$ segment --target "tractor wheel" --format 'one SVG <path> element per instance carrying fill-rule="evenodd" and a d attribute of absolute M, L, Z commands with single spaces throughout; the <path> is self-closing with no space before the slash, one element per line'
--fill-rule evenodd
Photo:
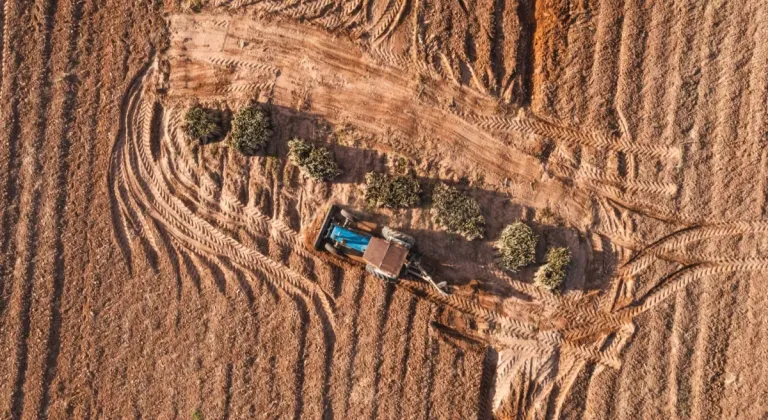
<path fill-rule="evenodd" d="M 388 227 L 382 227 L 382 235 L 386 240 L 391 241 L 396 241 L 404 245 L 408 249 L 412 248 L 415 244 L 415 239 L 408 235 L 390 228 Z"/>
<path fill-rule="evenodd" d="M 340 250 L 335 247 L 332 243 L 326 242 L 324 246 L 324 249 L 328 252 L 334 255 L 338 256 L 342 256 L 342 254 Z"/>
<path fill-rule="evenodd" d="M 395 281 L 396 279 L 385 275 L 378 270 L 377 271 L 376 267 L 370 264 L 366 264 L 366 272 L 367 272 L 373 276 L 386 282 Z"/>
<path fill-rule="evenodd" d="M 341 209 L 339 213 L 340 215 L 348 221 L 348 223 L 356 223 L 359 221 L 358 220 L 354 215 L 347 211 L 343 209 Z"/>

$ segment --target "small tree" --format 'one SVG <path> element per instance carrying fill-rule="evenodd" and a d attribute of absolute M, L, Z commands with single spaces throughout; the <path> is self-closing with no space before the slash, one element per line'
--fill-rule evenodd
<path fill-rule="evenodd" d="M 264 149 L 272 135 L 270 116 L 256 106 L 249 106 L 237 112 L 232 121 L 232 129 L 231 144 L 234 149 L 245 155 L 250 156 L 254 155 Z"/>
<path fill-rule="evenodd" d="M 416 206 L 420 201 L 421 187 L 417 179 L 410 173 L 394 176 L 382 173 L 371 172 L 366 175 L 365 200 L 371 206 L 395 208 L 406 208 Z"/>
<path fill-rule="evenodd" d="M 556 247 L 548 249 L 547 256 L 547 263 L 536 272 L 534 280 L 537 284 L 550 290 L 555 290 L 559 288 L 565 279 L 568 266 L 570 263 L 570 253 L 568 249 L 563 247 Z"/>
<path fill-rule="evenodd" d="M 199 105 L 194 105 L 190 107 L 185 115 L 185 122 L 184 129 L 186 133 L 192 140 L 196 141 L 200 144 L 206 144 L 222 134 L 222 127 L 219 113 L 213 110 L 206 109 Z"/>
<path fill-rule="evenodd" d="M 468 240 L 472 240 L 482 238 L 484 234 L 485 219 L 482 215 L 480 207 L 476 200 L 469 196 L 463 194 L 454 187 L 449 186 L 443 183 L 439 183 L 435 188 L 433 194 L 433 214 L 436 222 L 441 225 L 449 232 L 459 234 L 463 236 Z"/>
<path fill-rule="evenodd" d="M 535 261 L 535 250 L 537 239 L 530 227 L 524 223 L 520 222 L 516 222 L 507 226 L 502 232 L 499 239 L 496 243 L 496 247 L 501 255 L 501 265 L 508 270 L 514 271 Z"/>
<path fill-rule="evenodd" d="M 292 162 L 301 168 L 303 172 L 316 179 L 323 180 L 331 180 L 339 175 L 340 171 L 337 163 L 327 148 L 315 146 L 301 139 L 295 138 L 288 142 L 289 148 L 289 156 Z"/>

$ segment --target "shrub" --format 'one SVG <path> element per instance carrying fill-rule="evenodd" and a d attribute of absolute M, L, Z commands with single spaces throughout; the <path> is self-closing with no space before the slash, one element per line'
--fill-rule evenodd
<path fill-rule="evenodd" d="M 339 175 L 340 171 L 336 162 L 328 149 L 324 147 L 315 146 L 301 139 L 296 138 L 288 142 L 289 148 L 289 156 L 292 162 L 299 167 L 312 178 L 323 180 L 331 180 Z"/>
<path fill-rule="evenodd" d="M 480 207 L 476 200 L 468 196 L 463 194 L 455 188 L 442 183 L 435 187 L 433 194 L 433 213 L 436 222 L 452 233 L 460 234 L 468 240 L 472 240 L 482 238 L 484 234 L 485 220 L 481 213 Z"/>
<path fill-rule="evenodd" d="M 415 206 L 420 202 L 421 186 L 412 173 L 394 176 L 382 173 L 369 172 L 366 176 L 365 199 L 368 204 L 372 206 L 395 208 L 406 208 Z"/>
<path fill-rule="evenodd" d="M 232 123 L 232 129 L 231 144 L 234 149 L 245 155 L 251 156 L 257 153 L 266 146 L 272 134 L 270 117 L 263 111 L 255 106 L 250 106 L 239 110 L 234 117 Z"/>
<path fill-rule="evenodd" d="M 222 134 L 222 126 L 219 114 L 213 110 L 206 109 L 199 105 L 194 105 L 188 109 L 185 118 L 185 122 L 184 129 L 186 133 L 191 139 L 196 141 L 201 144 L 206 144 Z"/>
<path fill-rule="evenodd" d="M 535 282 L 540 285 L 550 290 L 554 290 L 559 288 L 565 279 L 568 266 L 570 263 L 570 253 L 567 248 L 561 247 L 557 247 L 548 249 L 547 256 L 547 263 L 539 269 L 535 275 Z"/>
<path fill-rule="evenodd" d="M 501 255 L 501 265 L 505 268 L 512 271 L 516 271 L 521 267 L 531 264 L 535 261 L 535 250 L 537 239 L 530 227 L 524 223 L 520 222 L 516 222 L 507 226 L 502 232 L 499 239 L 496 243 L 496 247 Z"/>

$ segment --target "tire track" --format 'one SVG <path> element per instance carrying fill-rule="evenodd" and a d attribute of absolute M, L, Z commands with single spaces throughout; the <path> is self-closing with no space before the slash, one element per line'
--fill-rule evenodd
<path fill-rule="evenodd" d="M 415 310 L 411 345 L 407 348 L 410 366 L 402 366 L 401 370 L 406 372 L 403 378 L 403 390 L 399 405 L 398 417 L 405 418 L 419 418 L 426 414 L 422 411 L 426 380 L 424 374 L 424 368 L 427 362 L 423 356 L 428 350 L 431 334 L 429 322 L 433 317 L 433 306 L 420 304 Z"/>
<path fill-rule="evenodd" d="M 564 65 L 561 61 L 559 51 L 566 51 L 567 33 L 565 29 L 570 18 L 570 10 L 568 2 L 551 0 L 538 0 L 533 3 L 535 28 L 533 36 L 533 72 L 532 77 L 531 108 L 538 114 L 546 115 L 555 110 L 555 97 L 557 81 L 562 79 L 562 74 Z"/>
<path fill-rule="evenodd" d="M 707 346 L 716 334 L 713 323 L 710 319 L 714 318 L 712 313 L 715 305 L 715 301 L 709 292 L 701 295 L 698 301 L 697 326 L 698 333 L 692 351 L 692 360 L 693 368 L 690 373 L 690 377 L 691 418 L 704 418 L 715 413 L 710 413 L 705 388 L 709 375 L 709 355 L 706 350 Z"/>
<path fill-rule="evenodd" d="M 744 360 L 745 364 L 751 365 L 753 360 L 758 360 L 768 346 L 768 323 L 763 315 L 763 310 L 768 302 L 768 292 L 758 279 L 750 279 L 747 289 L 747 311 L 745 319 L 749 326 L 747 330 L 746 350 L 747 356 Z M 745 369 L 745 374 L 743 379 L 744 383 L 749 384 L 756 389 L 767 390 L 766 385 L 768 381 L 768 367 L 764 363 L 761 368 L 751 370 Z M 744 408 L 740 412 L 750 415 L 750 412 L 757 416 L 761 414 L 760 409 L 753 404 L 753 401 L 745 401 L 742 405 Z M 737 410 L 742 407 L 735 407 Z M 761 394 L 764 396 L 765 392 Z"/>
<path fill-rule="evenodd" d="M 306 372 L 305 365 L 307 358 L 307 340 L 308 330 L 310 326 L 310 316 L 305 302 L 300 299 L 295 299 L 296 310 L 299 315 L 298 319 L 299 323 L 298 349 L 298 353 L 296 359 L 294 377 L 295 375 L 295 385 L 293 389 L 294 397 L 294 407 L 293 416 L 294 420 L 301 420 L 304 407 L 304 400 L 305 392 L 304 388 Z"/>
<path fill-rule="evenodd" d="M 434 401 L 436 366 L 436 360 L 438 359 L 440 352 L 440 348 L 439 341 L 433 338 L 431 335 L 427 334 L 426 337 L 427 344 L 425 346 L 425 351 L 422 356 L 422 360 L 425 361 L 427 368 L 425 379 L 424 412 L 427 419 L 432 418 L 432 409 Z M 438 307 L 436 317 L 439 318 L 442 313 L 442 309 Z"/>
<path fill-rule="evenodd" d="M 183 241 L 192 241 L 193 246 L 204 246 L 216 253 L 223 253 L 231 258 L 236 262 L 245 266 L 253 267 L 270 274 L 271 278 L 281 281 L 280 287 L 285 289 L 291 293 L 308 293 L 312 295 L 325 292 L 314 291 L 300 279 L 298 275 L 253 250 L 243 247 L 243 245 L 224 235 L 206 221 L 186 210 L 183 204 L 177 198 L 169 196 L 167 192 L 154 186 L 159 182 L 155 178 L 153 166 L 148 159 L 149 137 L 146 132 L 141 145 L 136 145 L 136 154 L 127 155 L 127 160 L 135 170 L 125 172 L 129 180 L 129 186 L 134 185 L 139 190 L 143 190 L 151 197 L 156 197 L 158 207 L 154 208 L 154 212 L 165 219 L 165 225 L 182 238 L 188 238 L 193 237 L 198 239 L 183 239 Z M 149 183 L 144 184 L 136 177 L 137 173 L 150 179 Z M 330 304 L 325 303 L 326 307 L 330 314 Z M 226 246 L 232 247 L 232 251 L 227 251 Z M 253 262 L 249 258 L 254 258 L 258 263 Z M 129 148 L 124 152 L 129 154 Z M 154 198 L 148 200 L 152 202 Z"/>
<path fill-rule="evenodd" d="M 626 136 L 618 137 L 605 134 L 595 130 L 583 132 L 576 129 L 538 118 L 509 118 L 494 116 L 484 116 L 470 113 L 467 117 L 479 127 L 487 130 L 543 136 L 567 144 L 590 148 L 596 151 L 608 150 L 619 153 L 632 154 L 648 158 L 662 158 L 674 160 L 679 156 L 679 151 L 674 148 L 636 143 Z"/>
<path fill-rule="evenodd" d="M 686 5 L 676 4 L 675 13 L 680 15 L 682 19 L 680 25 L 676 28 L 675 37 L 680 40 L 674 54 L 674 62 L 677 66 L 676 76 L 673 83 L 668 84 L 667 89 L 672 91 L 666 95 L 670 99 L 667 105 L 667 129 L 664 135 L 676 139 L 676 143 L 681 144 L 682 150 L 682 161 L 684 162 L 690 154 L 691 148 L 688 142 L 693 125 L 693 119 L 689 116 L 695 113 L 695 109 L 698 103 L 698 92 L 701 79 L 700 62 L 695 54 L 696 42 L 700 35 L 699 28 L 694 22 L 699 22 L 703 19 L 706 4 L 694 3 Z M 682 190 L 687 178 L 681 164 L 676 173 L 677 183 L 681 186 L 675 198 L 675 207 L 680 209 L 682 201 Z"/>
<path fill-rule="evenodd" d="M 666 381 L 667 377 L 665 373 L 669 371 L 668 358 L 664 357 L 641 358 L 645 361 L 642 370 L 642 375 L 645 379 L 644 383 L 648 384 L 648 401 L 642 405 L 642 416 L 652 418 L 671 418 L 672 413 L 667 406 L 658 402 L 663 401 L 665 396 L 669 394 L 669 385 Z M 660 355 L 666 355 L 672 353 L 669 347 L 671 331 L 675 327 L 668 321 L 673 318 L 677 308 L 674 300 L 670 299 L 663 303 L 652 312 L 647 315 L 645 329 L 649 330 L 649 336 L 647 342 L 648 352 L 654 352 Z M 635 340 L 633 346 L 637 345 Z"/>
<path fill-rule="evenodd" d="M 768 233 L 768 223 L 760 221 L 752 222 L 734 222 L 698 227 L 687 228 L 673 233 L 649 245 L 619 269 L 616 284 L 640 275 L 661 258 L 682 261 L 687 263 L 706 262 L 712 258 L 705 255 L 682 255 L 675 250 L 685 249 L 687 245 L 709 239 L 716 239 L 730 236 L 735 237 L 746 234 L 763 234 Z M 641 297 L 649 291 L 641 288 L 637 296 Z"/>
<path fill-rule="evenodd" d="M 685 267 L 671 274 L 661 281 L 660 285 L 653 289 L 634 306 L 619 311 L 617 315 L 620 319 L 632 318 L 647 310 L 656 306 L 663 300 L 685 288 L 693 282 L 715 275 L 739 271 L 754 272 L 761 272 L 768 271 L 768 260 L 760 258 L 751 258 L 737 261 L 717 263 L 702 263 Z M 709 307 L 711 304 L 701 306 Z"/>
<path fill-rule="evenodd" d="M 552 418 L 562 418 L 564 413 L 568 413 L 569 411 L 566 407 L 566 403 L 569 397 L 572 397 L 573 392 L 572 391 L 575 386 L 580 375 L 585 369 L 587 366 L 587 362 L 583 360 L 575 360 L 571 362 L 571 366 L 564 372 L 566 373 L 559 374 L 562 378 L 559 382 L 555 398 L 551 400 L 552 407 L 547 411 L 552 413 Z"/>
<path fill-rule="evenodd" d="M 668 354 L 667 371 L 667 376 L 666 381 L 668 388 L 668 399 L 665 410 L 670 416 L 670 418 L 675 418 L 679 416 L 679 403 L 681 395 L 686 395 L 684 380 L 690 376 L 686 373 L 690 372 L 689 366 L 691 350 L 685 350 L 690 342 L 688 338 L 691 330 L 687 325 L 693 322 L 691 318 L 695 317 L 696 313 L 694 308 L 689 308 L 689 297 L 684 293 L 679 293 L 676 297 L 671 327 L 670 350 Z M 692 332 L 696 334 L 697 330 Z"/>
<path fill-rule="evenodd" d="M 397 402 L 403 402 L 405 395 L 405 388 L 408 371 L 409 361 L 411 356 L 413 335 L 413 331 L 415 327 L 415 320 L 419 301 L 416 297 L 411 297 L 408 307 L 408 312 L 405 328 L 404 343 L 400 346 L 403 350 L 402 356 L 399 360 L 399 369 L 397 373 Z"/>
<path fill-rule="evenodd" d="M 650 21 L 647 28 L 646 45 L 642 59 L 636 64 L 642 71 L 642 79 L 632 92 L 621 92 L 629 95 L 623 97 L 621 102 L 618 106 L 625 116 L 640 115 L 640 123 L 631 131 L 638 133 L 638 137 L 642 139 L 658 139 L 665 145 L 676 144 L 675 140 L 670 134 L 670 120 L 665 118 L 670 111 L 667 105 L 672 102 L 670 96 L 677 95 L 677 90 L 672 90 L 674 77 L 679 74 L 681 43 L 685 41 L 683 36 L 670 36 L 674 33 L 680 35 L 686 14 L 675 10 L 675 2 L 663 2 L 650 5 Z M 671 63 L 675 70 L 659 75 L 658 69 L 665 63 Z M 640 99 L 637 109 L 632 110 L 632 94 Z M 670 55 L 674 55 L 677 60 L 672 60 Z M 655 124 L 662 121 L 666 124 Z"/>
<path fill-rule="evenodd" d="M 722 418 L 737 416 L 745 410 L 737 404 L 728 404 L 729 401 L 743 402 L 739 397 L 740 391 L 733 388 L 732 384 L 740 379 L 731 373 L 735 371 L 745 370 L 743 355 L 748 352 L 749 344 L 744 333 L 749 329 L 746 313 L 748 309 L 741 304 L 750 300 L 748 295 L 751 279 L 733 273 L 733 279 L 728 279 L 729 287 L 718 287 L 718 291 L 722 299 L 718 306 L 717 338 L 713 344 L 714 356 L 710 360 L 710 366 L 715 367 L 708 383 L 708 400 L 713 402 L 715 413 Z"/>

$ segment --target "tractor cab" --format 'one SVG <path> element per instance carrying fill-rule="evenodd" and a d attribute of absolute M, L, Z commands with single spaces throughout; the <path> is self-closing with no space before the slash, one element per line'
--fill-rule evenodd
<path fill-rule="evenodd" d="M 367 264 L 372 265 L 378 271 L 384 273 L 387 277 L 397 278 L 406 265 L 409 249 L 408 249 L 397 243 L 374 237 L 370 239 L 369 244 L 365 251 L 363 258 Z"/>

